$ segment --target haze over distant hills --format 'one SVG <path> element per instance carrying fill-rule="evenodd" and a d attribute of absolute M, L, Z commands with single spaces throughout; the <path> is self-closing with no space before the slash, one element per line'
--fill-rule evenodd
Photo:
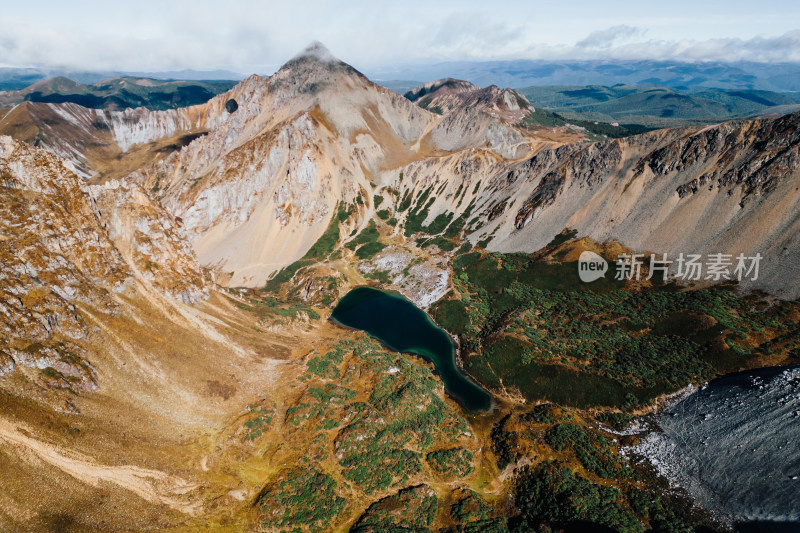
<path fill-rule="evenodd" d="M 604 135 L 620 137 L 648 129 L 710 123 L 735 118 L 791 112 L 800 108 L 800 93 L 785 93 L 746 89 L 691 88 L 682 90 L 646 85 L 627 85 L 593 86 L 532 86 L 518 89 L 536 108 L 528 121 L 540 126 L 561 126 L 570 123 Z M 87 108 L 117 110 L 140 107 L 156 110 L 172 109 L 204 103 L 212 97 L 233 87 L 235 80 L 165 80 L 127 76 L 107 79 L 91 84 L 79 83 L 65 77 L 57 77 L 39 81 L 20 90 L 0 91 L 0 108 L 9 108 L 23 102 L 54 103 L 75 103 Z M 412 100 L 416 100 L 413 89 L 437 83 L 396 82 L 385 85 Z M 614 123 L 638 127 L 615 130 Z"/>
<path fill-rule="evenodd" d="M 7 91 L 0 91 L 0 107 L 9 107 L 25 101 L 48 103 L 61 103 L 72 102 L 88 108 L 101 109 L 119 109 L 145 107 L 152 109 L 166 109 L 189 106 L 204 103 L 214 96 L 233 87 L 236 82 L 231 80 L 201 81 L 164 80 L 142 77 L 119 77 L 107 79 L 88 85 L 76 82 L 68 78 L 59 76 L 37 82 L 21 90 Z"/>
<path fill-rule="evenodd" d="M 503 87 L 517 88 L 538 85 L 593 85 L 646 84 L 682 89 L 693 87 L 711 87 L 729 89 L 755 89 L 775 91 L 800 91 L 800 63 L 757 63 L 749 62 L 727 63 L 714 62 L 694 63 L 644 60 L 630 61 L 614 60 L 574 61 L 516 60 L 512 61 L 472 61 L 448 62 L 425 65 L 412 65 L 370 72 L 371 77 L 380 80 L 418 80 L 425 81 L 449 77 L 466 80 L 481 86 L 493 84 Z"/>
<path fill-rule="evenodd" d="M 683 90 L 649 85 L 628 85 L 602 86 L 593 85 L 589 86 L 532 86 L 518 89 L 534 105 L 546 108 L 570 119 L 574 119 L 641 124 L 651 127 L 666 127 L 728 119 L 774 112 L 789 112 L 800 107 L 800 93 L 785 93 L 748 89 L 724 89 L 695 87 Z"/>
<path fill-rule="evenodd" d="M 501 87 L 519 88 L 529 86 L 639 85 L 646 84 L 679 89 L 697 88 L 752 89 L 782 92 L 800 91 L 800 64 L 796 63 L 715 62 L 691 63 L 675 61 L 633 60 L 556 61 L 550 60 L 509 60 L 505 61 L 455 61 L 426 64 L 414 64 L 363 70 L 371 79 L 401 94 L 424 82 L 448 77 L 465 80 L 480 86 L 497 85 Z M 27 68 L 0 68 L 0 90 L 18 90 L 45 79 L 62 75 L 77 82 L 89 84 L 115 77 L 130 76 L 169 80 L 242 80 L 245 74 L 227 70 L 202 71 L 189 69 L 170 71 L 137 72 L 125 71 L 73 71 L 65 69 Z M 273 72 L 258 72 L 267 76 Z"/>
<path fill-rule="evenodd" d="M 7 91 L 20 90 L 40 81 L 56 77 L 64 77 L 82 84 L 93 84 L 107 79 L 119 77 L 130 77 L 147 78 L 163 80 L 190 80 L 194 81 L 209 80 L 242 80 L 245 76 L 239 73 L 226 70 L 203 71 L 188 69 L 173 71 L 149 72 L 97 71 L 78 71 L 62 69 L 0 67 L 0 91 Z"/>

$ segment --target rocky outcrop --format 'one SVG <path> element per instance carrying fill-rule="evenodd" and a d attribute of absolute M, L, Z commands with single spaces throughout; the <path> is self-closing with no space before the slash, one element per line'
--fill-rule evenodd
<path fill-rule="evenodd" d="M 441 84 L 429 97 L 438 97 L 448 110 L 443 119 L 394 93 L 374 84 L 355 69 L 331 56 L 322 46 L 316 43 L 288 62 L 270 78 L 252 76 L 202 105 L 163 111 L 130 108 L 121 112 L 88 110 L 74 104 L 31 104 L 13 111 L 0 130 L 41 145 L 72 162 L 80 176 L 106 182 L 128 175 L 179 219 L 202 264 L 218 270 L 233 285 L 259 286 L 275 271 L 303 256 L 329 225 L 337 204 L 355 204 L 364 190 L 367 198 L 382 174 L 426 158 L 478 147 L 504 158 L 520 158 L 531 152 L 531 140 L 513 126 L 528 111 L 529 104 L 514 91 L 464 86 L 446 93 Z"/>
<path fill-rule="evenodd" d="M 617 240 L 634 249 L 672 254 L 687 253 L 763 254 L 760 279 L 744 283 L 743 287 L 764 289 L 791 299 L 800 296 L 800 284 L 792 282 L 800 272 L 800 243 L 796 237 L 800 224 L 798 216 L 800 171 L 799 113 L 775 119 L 733 122 L 700 129 L 669 130 L 586 146 L 570 145 L 540 152 L 524 163 L 514 163 L 492 178 L 497 202 L 506 201 L 508 214 L 493 220 L 472 235 L 476 241 L 493 234 L 491 249 L 506 251 L 534 251 L 544 246 L 566 227 L 599 241 Z"/>
<path fill-rule="evenodd" d="M 15 362 L 13 358 L 7 353 L 3 351 L 0 351 L 0 377 L 13 373 L 15 369 Z"/>
<path fill-rule="evenodd" d="M 421 107 L 443 114 L 468 110 L 480 111 L 493 116 L 502 118 L 507 122 L 514 124 L 518 123 L 534 109 L 523 95 L 512 89 L 501 89 L 494 85 L 485 88 L 481 88 L 469 82 L 449 78 L 426 83 L 408 92 L 404 96 Z"/>
<path fill-rule="evenodd" d="M 137 276 L 167 294 L 184 303 L 194 304 L 208 297 L 207 283 L 179 221 L 170 216 L 136 184 L 125 181 L 112 180 L 102 185 L 84 187 L 88 195 L 93 210 L 114 245 Z"/>
<path fill-rule="evenodd" d="M 83 357 L 80 345 L 90 334 L 82 309 L 86 308 L 111 316 L 119 310 L 118 292 L 132 294 L 137 290 L 137 279 L 143 290 L 153 290 L 187 303 L 196 302 L 206 296 L 208 290 L 191 248 L 172 219 L 136 185 L 114 182 L 101 186 L 86 186 L 74 172 L 71 163 L 59 159 L 47 151 L 30 147 L 6 137 L 0 137 L 0 293 L 1 368 L 4 375 L 21 366 L 42 370 L 44 378 L 53 386 L 92 391 L 97 389 L 97 373 Z"/>
<path fill-rule="evenodd" d="M 58 388 L 76 391 L 95 392 L 100 391 L 96 369 L 85 359 L 85 351 L 76 345 L 67 345 L 63 343 L 53 343 L 49 345 L 34 342 L 19 350 L 12 350 L 11 355 L 12 360 L 25 367 L 42 371 L 40 377 L 46 386 Z"/>
<path fill-rule="evenodd" d="M 541 249 L 565 229 L 576 230 L 579 236 L 588 236 L 600 242 L 614 239 L 635 250 L 667 254 L 673 258 L 683 254 L 763 255 L 758 279 L 744 279 L 741 284 L 744 290 L 760 289 L 790 299 L 800 296 L 800 248 L 799 137 L 800 113 L 773 119 L 731 122 L 710 127 L 663 130 L 623 139 L 587 144 L 569 144 L 542 150 L 524 161 L 505 161 L 484 150 L 473 149 L 409 164 L 386 184 L 399 192 L 398 201 L 420 198 L 428 190 L 425 226 L 441 215 L 464 220 L 464 232 L 472 243 L 486 241 L 490 250 L 531 252 Z"/>
<path fill-rule="evenodd" d="M 455 151 L 470 147 L 485 145 L 503 157 L 513 159 L 524 157 L 531 152 L 531 148 L 522 132 L 514 127 L 523 121 L 534 109 L 522 95 L 510 89 L 500 89 L 493 85 L 482 89 L 468 82 L 448 78 L 427 83 L 405 94 L 406 98 L 423 108 L 442 115 L 444 119 L 431 131 L 430 140 L 432 144 L 448 151 Z"/>

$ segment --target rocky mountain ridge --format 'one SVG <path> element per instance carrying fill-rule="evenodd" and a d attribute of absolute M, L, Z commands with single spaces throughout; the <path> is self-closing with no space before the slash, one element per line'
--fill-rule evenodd
<path fill-rule="evenodd" d="M 535 252 L 566 228 L 600 241 L 617 240 L 633 249 L 663 253 L 761 253 L 766 256 L 763 278 L 753 286 L 793 298 L 798 289 L 780 287 L 781 272 L 794 272 L 794 182 L 797 178 L 795 129 L 798 115 L 661 131 L 587 145 L 553 137 L 549 129 L 530 130 L 513 127 L 534 109 L 516 92 L 447 79 L 426 84 L 402 98 L 372 83 L 353 68 L 332 57 L 321 45 L 313 45 L 268 79 L 253 76 L 201 106 L 166 111 L 128 110 L 122 113 L 83 111 L 71 104 L 47 107 L 48 113 L 69 118 L 40 141 L 91 175 L 93 162 L 76 144 L 114 149 L 134 180 L 181 222 L 202 264 L 216 270 L 218 279 L 231 286 L 260 286 L 276 271 L 302 257 L 333 223 L 337 209 L 355 205 L 359 215 L 342 221 L 340 245 L 362 230 L 380 208 L 396 211 L 399 226 L 388 236 L 400 234 L 410 218 L 398 209 L 402 198 L 421 198 L 423 190 L 434 187 L 421 225 L 428 226 L 438 217 L 464 218 L 464 235 L 470 242 L 487 241 L 490 250 Z M 85 140 L 65 144 L 69 128 L 81 132 Z M 14 111 L 0 120 L 0 126 L 12 121 Z M 421 109 L 436 107 L 443 116 Z M 390 204 L 375 205 L 377 196 Z"/>

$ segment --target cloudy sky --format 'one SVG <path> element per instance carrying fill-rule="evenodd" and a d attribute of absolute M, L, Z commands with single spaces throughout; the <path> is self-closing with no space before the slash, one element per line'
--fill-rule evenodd
<path fill-rule="evenodd" d="M 481 2 L 466 0 L 407 0 L 390 2 L 377 0 L 256 2 L 241 0 L 190 1 L 170 0 L 129 2 L 41 0 L 34 2 L 0 0 L 0 65 L 61 67 L 91 70 L 158 71 L 189 68 L 202 70 L 221 69 L 269 74 L 313 40 L 322 41 L 335 55 L 363 70 L 386 68 L 392 65 L 438 62 L 452 60 L 529 59 L 674 59 L 692 61 L 800 61 L 800 1 L 753 0 L 673 0 L 668 2 L 572 0 Z"/>

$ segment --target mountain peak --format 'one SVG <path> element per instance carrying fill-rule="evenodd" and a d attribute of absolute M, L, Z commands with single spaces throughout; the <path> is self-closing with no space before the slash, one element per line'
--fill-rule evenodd
<path fill-rule="evenodd" d="M 301 52 L 282 66 L 276 74 L 272 77 L 273 85 L 281 85 L 282 81 L 291 80 L 306 86 L 312 92 L 316 92 L 325 85 L 333 81 L 334 77 L 339 75 L 354 76 L 366 80 L 365 76 L 348 64 L 338 59 L 319 41 L 314 41 Z"/>
<path fill-rule="evenodd" d="M 467 81 L 450 78 L 444 78 L 427 82 L 405 93 L 404 97 L 413 102 L 418 100 L 427 95 L 435 93 L 438 91 L 452 93 L 477 91 L 481 88 Z"/>
<path fill-rule="evenodd" d="M 322 42 L 316 40 L 312 42 L 302 51 L 293 58 L 294 60 L 305 59 L 313 59 L 322 62 L 340 62 L 328 49 Z"/>

